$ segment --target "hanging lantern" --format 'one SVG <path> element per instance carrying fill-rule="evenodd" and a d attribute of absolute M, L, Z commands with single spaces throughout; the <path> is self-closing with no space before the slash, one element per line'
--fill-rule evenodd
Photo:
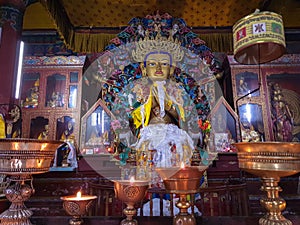
<path fill-rule="evenodd" d="M 237 62 L 244 64 L 256 64 L 265 63 L 273 60 L 278 58 L 284 54 L 285 50 L 285 43 L 284 28 L 282 19 L 281 15 L 276 14 L 272 12 L 260 12 L 257 9 L 255 12 L 239 20 L 233 27 L 233 31 L 234 57 Z"/>

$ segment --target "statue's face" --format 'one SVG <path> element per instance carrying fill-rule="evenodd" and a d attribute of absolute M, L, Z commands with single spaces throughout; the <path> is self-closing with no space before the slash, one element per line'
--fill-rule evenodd
<path fill-rule="evenodd" d="M 161 107 L 157 106 L 152 109 L 152 110 L 155 116 L 159 116 L 160 114 L 160 108 Z"/>
<path fill-rule="evenodd" d="M 171 65 L 170 67 L 171 62 L 170 55 L 162 53 L 150 53 L 146 59 L 146 68 L 144 68 L 146 71 L 146 75 L 150 78 L 154 80 L 164 80 L 168 78 L 170 74 L 171 70 Z"/>

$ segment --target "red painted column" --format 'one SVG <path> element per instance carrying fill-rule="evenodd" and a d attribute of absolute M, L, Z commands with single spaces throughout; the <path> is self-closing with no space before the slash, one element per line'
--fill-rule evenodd
<path fill-rule="evenodd" d="M 17 67 L 18 63 L 19 47 L 21 36 L 23 21 L 23 16 L 25 11 L 26 5 L 26 1 L 22 0 L 0 0 L 0 26 L 2 29 L 0 43 L 0 103 L 16 103 L 14 99 L 16 79 L 17 75 Z"/>

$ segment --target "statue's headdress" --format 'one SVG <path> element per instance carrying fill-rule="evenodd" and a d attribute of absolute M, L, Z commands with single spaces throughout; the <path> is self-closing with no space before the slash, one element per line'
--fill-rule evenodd
<path fill-rule="evenodd" d="M 152 52 L 157 53 L 167 53 L 172 57 L 172 61 L 176 62 L 181 61 L 184 55 L 184 52 L 178 39 L 174 39 L 170 34 L 168 38 L 160 35 L 160 29 L 154 39 L 149 37 L 149 33 L 150 32 L 146 31 L 144 39 L 140 39 L 139 41 L 135 42 L 135 48 L 132 52 L 132 58 L 137 62 L 144 62 L 148 54 Z"/>

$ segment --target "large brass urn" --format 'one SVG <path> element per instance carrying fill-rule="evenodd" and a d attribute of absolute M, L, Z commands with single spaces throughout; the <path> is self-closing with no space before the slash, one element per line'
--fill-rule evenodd
<path fill-rule="evenodd" d="M 11 203 L 10 208 L 0 214 L 0 225 L 32 225 L 29 219 L 32 215 L 32 211 L 25 206 L 24 201 L 28 200 L 35 191 L 33 185 L 33 174 L 38 174 L 48 172 L 52 161 L 54 157 L 56 149 L 64 143 L 60 141 L 26 139 L 0 139 L 0 174 L 4 174 L 7 175 L 7 179 L 9 184 L 4 191 L 4 194 Z"/>
<path fill-rule="evenodd" d="M 281 177 L 290 176 L 300 172 L 300 143 L 269 142 L 243 142 L 234 144 L 238 150 L 239 167 L 245 171 L 260 177 L 262 182 L 261 190 L 267 192 L 267 195 L 260 200 L 261 204 L 268 211 L 259 221 L 259 225 L 290 225 L 293 223 L 284 217 L 281 212 L 286 208 L 286 203 L 284 199 L 279 196 L 279 192 L 282 190 L 278 183 Z"/>

